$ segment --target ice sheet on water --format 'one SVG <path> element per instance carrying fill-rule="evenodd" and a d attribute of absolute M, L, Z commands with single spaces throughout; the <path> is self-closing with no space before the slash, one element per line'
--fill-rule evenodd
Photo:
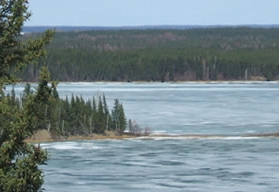
<path fill-rule="evenodd" d="M 64 150 L 74 150 L 91 149 L 102 149 L 103 147 L 98 146 L 93 143 L 88 143 L 72 142 L 53 142 L 55 143 L 41 144 L 40 145 L 41 147 L 45 149 L 49 149 Z"/>

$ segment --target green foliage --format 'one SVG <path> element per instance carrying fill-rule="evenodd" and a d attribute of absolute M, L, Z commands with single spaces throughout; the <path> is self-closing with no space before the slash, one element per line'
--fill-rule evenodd
<path fill-rule="evenodd" d="M 39 129 L 47 129 L 55 136 L 62 136 L 89 135 L 94 133 L 101 134 L 105 133 L 106 130 L 118 132 L 118 134 L 122 134 L 126 129 L 127 125 L 126 118 L 123 106 L 116 98 L 112 112 L 110 113 L 105 96 L 99 97 L 97 106 L 95 97 L 91 100 L 85 101 L 80 95 L 80 97 L 72 95 L 70 103 L 68 98 L 62 99 L 56 96 L 54 89 L 56 89 L 53 84 L 49 86 L 47 82 L 44 86 L 38 86 L 36 93 L 32 92 L 29 84 L 26 84 L 25 91 L 29 90 L 28 98 L 33 98 L 34 102 L 32 106 L 35 112 L 37 117 L 45 117 L 41 119 L 36 118 L 32 124 Z M 20 99 L 11 94 L 5 97 L 9 102 L 10 106 L 11 106 L 20 112 L 28 103 L 24 96 Z M 39 100 L 43 96 L 48 99 L 41 101 Z M 41 80 L 38 85 L 42 84 Z M 47 94 L 41 94 L 41 92 L 45 93 Z M 37 104 L 42 103 L 44 104 Z"/>
<path fill-rule="evenodd" d="M 30 17 L 30 13 L 27 11 L 28 5 L 26 0 L 1 0 L 0 7 L 0 65 L 0 88 L 2 89 L 4 85 L 15 81 L 16 77 L 10 72 L 15 72 L 20 70 L 27 64 L 34 63 L 36 59 L 46 54 L 42 48 L 48 43 L 53 35 L 54 32 L 48 31 L 40 38 L 28 40 L 24 42 L 18 40 L 20 35 L 23 23 Z"/>
<path fill-rule="evenodd" d="M 14 90 L 11 95 L 3 96 L 0 101 L 0 147 L 0 191 L 20 191 L 38 191 L 43 183 L 43 176 L 42 171 L 37 167 L 40 165 L 45 164 L 47 157 L 47 153 L 38 146 L 33 146 L 35 145 L 25 143 L 24 140 L 33 135 L 36 130 L 40 129 L 44 124 L 41 122 L 46 122 L 45 115 L 41 113 L 39 109 L 43 106 L 47 105 L 47 101 L 50 99 L 50 95 L 43 95 L 39 94 L 39 88 L 34 95 L 30 93 L 30 88 L 28 85 L 25 91 L 26 94 L 23 99 L 24 105 L 20 106 L 20 101 L 15 96 Z"/>
<path fill-rule="evenodd" d="M 118 131 L 121 134 L 125 131 L 127 126 L 127 122 L 123 107 L 121 103 L 120 104 L 118 99 L 115 99 L 114 107 L 112 111 L 112 117 L 113 125 L 114 129 Z"/>
<path fill-rule="evenodd" d="M 58 83 L 53 83 L 49 84 L 49 75 L 47 68 L 43 67 L 41 71 L 40 81 L 35 91 L 32 91 L 30 84 L 26 84 L 23 97 L 17 99 L 14 90 L 2 98 L 1 102 L 0 113 L 0 142 L 1 146 L 0 167 L 0 191 L 38 191 L 43 182 L 42 173 L 37 166 L 45 163 L 47 159 L 47 153 L 38 146 L 31 145 L 24 142 L 25 139 L 33 135 L 36 130 L 45 129 L 49 130 L 53 136 L 88 135 L 96 133 L 101 134 L 108 130 L 121 134 L 125 131 L 127 124 L 123 106 L 116 98 L 112 113 L 110 113 L 105 96 L 99 97 L 97 106 L 95 97 L 91 101 L 85 101 L 82 97 L 72 96 L 70 103 L 68 98 L 64 99 L 60 99 L 56 88 Z"/>
<path fill-rule="evenodd" d="M 14 74 L 27 64 L 34 63 L 37 59 L 45 54 L 43 47 L 48 43 L 53 35 L 50 31 L 46 32 L 42 37 L 25 41 L 19 41 L 19 38 L 23 24 L 30 16 L 28 10 L 28 2 L 25 0 L 0 0 L 0 88 L 0 174 L 0 191 L 11 192 L 32 192 L 39 191 L 43 182 L 43 176 L 42 172 L 37 166 L 46 163 L 47 157 L 47 153 L 38 146 L 25 143 L 24 140 L 32 135 L 38 128 L 37 120 L 43 121 L 44 117 L 37 113 L 36 106 L 45 104 L 48 99 L 47 95 L 38 96 L 38 93 L 31 95 L 30 87 L 25 89 L 24 96 L 24 107 L 15 96 L 14 90 L 10 96 L 4 96 L 5 86 L 18 81 Z"/>
<path fill-rule="evenodd" d="M 179 30 L 131 30 L 109 31 L 69 32 L 61 32 L 57 34 L 53 42 L 49 47 L 47 61 L 52 76 L 52 80 L 75 81 L 95 81 L 99 80 L 118 81 L 136 81 L 140 80 L 151 81 L 186 80 L 236 80 L 249 79 L 255 76 L 262 76 L 269 80 L 279 79 L 279 29 L 245 28 L 209 28 L 207 29 Z M 30 66 L 21 76 L 26 80 L 36 80 L 38 68 Z M 35 37 L 39 34 L 32 34 Z"/>

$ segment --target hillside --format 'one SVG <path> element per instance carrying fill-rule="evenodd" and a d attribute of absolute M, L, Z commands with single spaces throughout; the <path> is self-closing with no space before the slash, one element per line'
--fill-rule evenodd
<path fill-rule="evenodd" d="M 49 66 L 53 80 L 68 81 L 164 81 L 191 80 L 275 80 L 279 79 L 279 28 L 231 27 L 215 28 L 173 29 L 133 29 L 105 30 L 57 32 L 56 37 L 47 49 L 48 53 L 46 60 L 40 62 L 41 64 L 46 62 Z M 21 74 L 22 79 L 28 81 L 37 81 L 38 66 L 32 65 Z M 29 33 L 23 36 L 23 39 L 31 38 L 40 34 L 38 33 Z"/>

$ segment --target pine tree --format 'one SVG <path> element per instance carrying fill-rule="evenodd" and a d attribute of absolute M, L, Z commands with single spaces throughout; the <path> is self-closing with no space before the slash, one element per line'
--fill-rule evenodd
<path fill-rule="evenodd" d="M 38 129 L 36 120 L 45 118 L 37 113 L 35 105 L 38 99 L 41 103 L 37 103 L 42 106 L 48 98 L 30 95 L 26 100 L 26 104 L 22 110 L 15 106 L 9 105 L 8 101 L 4 94 L 4 90 L 5 86 L 18 81 L 13 72 L 20 70 L 27 64 L 34 62 L 39 57 L 44 55 L 43 47 L 48 43 L 53 34 L 52 32 L 46 32 L 42 38 L 25 42 L 20 41 L 19 38 L 23 24 L 30 16 L 28 10 L 28 2 L 25 0 L 1 0 L 0 3 L 0 85 L 0 169 L 0 191 L 11 192 L 34 192 L 40 190 L 43 180 L 43 173 L 37 166 L 45 163 L 47 159 L 47 153 L 38 146 L 25 143 L 24 140 L 28 137 L 32 136 L 34 132 Z"/>
<path fill-rule="evenodd" d="M 119 100 L 117 99 L 115 99 L 114 106 L 112 112 L 113 129 L 114 131 L 119 132 Z"/>
<path fill-rule="evenodd" d="M 50 75 L 48 70 L 45 66 L 43 67 L 42 68 L 40 74 L 40 80 L 38 85 L 37 90 L 34 97 L 34 101 L 35 103 L 33 105 L 36 112 L 36 116 L 39 117 L 37 121 L 35 122 L 37 127 L 40 129 L 45 129 L 50 130 L 51 126 L 50 118 L 51 110 L 50 105 L 51 89 L 48 85 L 49 79 L 50 79 Z"/>
<path fill-rule="evenodd" d="M 126 115 L 125 117 L 124 109 L 122 104 L 120 104 L 119 107 L 119 130 L 121 134 L 126 130 L 127 124 Z"/>
<path fill-rule="evenodd" d="M 114 107 L 112 111 L 112 115 L 113 127 L 116 132 L 120 134 L 121 134 L 126 130 L 127 124 L 126 117 L 124 111 L 123 105 L 120 103 L 118 99 L 115 99 Z"/>
<path fill-rule="evenodd" d="M 59 95 L 57 89 L 58 82 L 54 81 L 51 83 L 52 90 L 52 94 L 55 99 L 59 99 Z"/>
<path fill-rule="evenodd" d="M 31 88 L 31 86 L 28 82 L 25 86 L 23 93 L 22 101 L 23 105 L 24 105 L 30 95 L 34 93 L 33 92 Z"/>
<path fill-rule="evenodd" d="M 96 132 L 97 128 L 96 129 L 97 123 L 97 110 L 96 101 L 94 97 L 93 97 L 92 112 L 93 110 L 92 115 L 92 132 Z"/>
<path fill-rule="evenodd" d="M 96 128 L 97 133 L 104 133 L 105 129 L 105 114 L 103 105 L 101 97 L 100 96 L 98 105 L 97 118 L 97 123 L 96 121 L 97 125 L 97 130 Z"/>
<path fill-rule="evenodd" d="M 108 108 L 106 101 L 106 99 L 105 95 L 103 95 L 103 99 L 104 113 L 105 115 L 104 116 L 105 120 L 104 118 L 105 124 L 105 129 L 108 130 L 109 130 L 110 124 L 110 116 Z"/>
<path fill-rule="evenodd" d="M 27 100 L 23 110 L 21 110 L 17 107 L 7 103 L 7 98 L 2 98 L 0 102 L 0 117 L 1 123 L 0 128 L 1 132 L 0 139 L 1 148 L 0 165 L 0 191 L 38 191 L 43 182 L 42 173 L 38 168 L 38 164 L 44 164 L 47 159 L 47 154 L 40 147 L 25 143 L 24 140 L 28 137 L 32 136 L 35 131 L 42 128 L 41 125 L 46 125 L 47 119 L 45 115 L 39 110 L 41 106 L 47 106 L 50 95 L 46 94 L 42 94 L 41 89 L 38 89 L 35 95 L 31 95 Z"/>
<path fill-rule="evenodd" d="M 25 86 L 23 93 L 25 94 L 23 95 L 27 97 L 31 94 L 32 94 L 31 86 L 28 82 Z"/>

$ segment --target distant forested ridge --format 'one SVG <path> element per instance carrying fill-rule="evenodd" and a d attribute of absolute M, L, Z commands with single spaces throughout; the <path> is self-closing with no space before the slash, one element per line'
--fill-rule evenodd
<path fill-rule="evenodd" d="M 29 65 L 21 75 L 22 79 L 26 81 L 37 81 L 38 77 L 38 70 L 40 65 L 46 62 L 52 75 L 52 80 L 67 81 L 164 81 L 207 80 L 279 80 L 279 28 L 231 27 L 222 27 L 220 28 L 212 28 L 188 29 L 178 30 L 174 29 L 120 30 L 103 30 L 68 32 L 58 32 L 52 42 L 47 49 L 48 54 L 47 59 L 42 61 L 38 66 L 34 65 Z M 40 33 L 27 33 L 21 38 L 25 39 L 37 37 Z"/>

